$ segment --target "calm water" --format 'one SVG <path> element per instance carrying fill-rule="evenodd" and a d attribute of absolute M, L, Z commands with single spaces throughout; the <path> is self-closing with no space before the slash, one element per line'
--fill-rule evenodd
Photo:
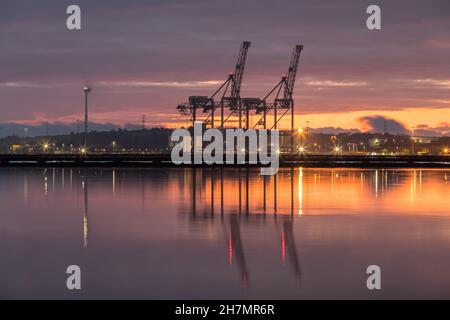
<path fill-rule="evenodd" d="M 234 169 L 155 169 L 142 170 L 113 169 L 1 169 L 0 174 L 0 298 L 84 298 L 229 299 L 253 298 L 260 299 L 348 298 L 450 298 L 450 171 L 436 170 L 283 169 L 275 178 L 261 178 L 258 170 Z M 382 273 L 382 290 L 370 292 L 366 287 L 366 267 L 372 264 L 380 265 Z M 82 291 L 66 290 L 66 267 L 73 264 L 80 265 L 82 272 Z"/>

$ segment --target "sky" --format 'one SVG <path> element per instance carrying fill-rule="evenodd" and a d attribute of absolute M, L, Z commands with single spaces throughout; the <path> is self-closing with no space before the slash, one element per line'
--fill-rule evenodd
<path fill-rule="evenodd" d="M 234 68 L 240 43 L 244 40 L 251 41 L 241 93 L 242 97 L 263 97 L 286 72 L 293 47 L 297 44 L 304 44 L 294 95 L 295 101 L 296 127 L 303 127 L 307 124 L 312 128 L 370 131 L 383 130 L 385 121 L 390 132 L 409 132 L 413 125 L 419 133 L 434 135 L 450 135 L 450 2 L 446 0 L 335 1 L 271 0 L 126 0 L 67 1 L 63 0 L 1 0 L 0 5 L 0 129 L 5 123 L 27 126 L 41 126 L 46 121 L 73 129 L 75 123 L 83 117 L 83 86 L 87 84 L 93 88 L 90 97 L 90 120 L 100 125 L 138 125 L 145 114 L 147 126 L 179 126 L 187 124 L 187 119 L 177 113 L 176 106 L 192 95 L 211 95 Z M 381 6 L 381 30 L 368 30 L 366 26 L 366 9 L 371 3 Z M 66 29 L 66 7 L 72 4 L 80 5 L 82 30 Z"/>

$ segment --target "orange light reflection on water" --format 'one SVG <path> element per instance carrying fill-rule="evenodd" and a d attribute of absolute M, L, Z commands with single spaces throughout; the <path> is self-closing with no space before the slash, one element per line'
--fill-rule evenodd
<path fill-rule="evenodd" d="M 330 169 L 296 168 L 294 169 L 283 169 L 275 176 L 261 177 L 258 170 L 244 169 L 231 171 L 225 170 L 222 181 L 217 171 L 208 169 L 197 169 L 195 175 L 190 171 L 185 171 L 184 182 L 170 183 L 170 196 L 176 197 L 182 195 L 184 203 L 191 203 L 195 192 L 195 213 L 220 213 L 223 205 L 223 213 L 252 214 L 286 214 L 309 215 L 334 214 L 393 214 L 450 215 L 448 210 L 450 202 L 447 196 L 449 189 L 447 180 L 448 172 L 444 170 L 416 169 L 366 169 Z"/>

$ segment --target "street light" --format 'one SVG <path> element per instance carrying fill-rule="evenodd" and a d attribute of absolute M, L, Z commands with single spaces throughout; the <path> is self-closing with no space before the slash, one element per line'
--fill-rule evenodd
<path fill-rule="evenodd" d="M 411 130 L 411 155 L 414 155 L 415 151 L 414 153 L 414 129 L 416 128 L 412 127 Z"/>
<path fill-rule="evenodd" d="M 310 121 L 308 119 L 306 122 L 305 138 L 305 147 L 309 148 L 307 147 L 309 147 L 308 143 L 309 145 L 309 125 Z"/>
<path fill-rule="evenodd" d="M 304 132 L 303 128 L 299 128 L 298 127 L 297 132 L 300 136 L 300 144 L 303 145 L 303 132 Z"/>
<path fill-rule="evenodd" d="M 91 89 L 89 86 L 85 86 L 83 89 L 83 90 L 85 94 L 85 117 L 84 140 L 84 144 L 85 150 L 86 152 L 87 142 L 88 122 L 88 95 L 91 91 Z"/>

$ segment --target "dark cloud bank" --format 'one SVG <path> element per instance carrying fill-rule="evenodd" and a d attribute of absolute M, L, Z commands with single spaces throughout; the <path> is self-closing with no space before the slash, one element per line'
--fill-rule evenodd
<path fill-rule="evenodd" d="M 394 119 L 385 117 L 380 115 L 375 115 L 371 116 L 367 116 L 361 117 L 357 120 L 361 123 L 367 128 L 369 132 L 377 133 L 381 133 L 386 132 L 392 134 L 411 134 L 413 128 L 408 128 L 402 123 Z M 431 127 L 426 124 L 420 124 L 414 128 L 414 134 L 418 136 L 432 136 L 437 137 L 450 135 L 450 124 L 444 122 L 436 127 Z"/>

